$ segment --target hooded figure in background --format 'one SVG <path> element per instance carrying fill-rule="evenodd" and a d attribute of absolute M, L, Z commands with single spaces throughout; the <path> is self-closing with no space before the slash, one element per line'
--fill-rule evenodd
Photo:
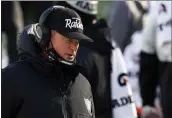
<path fill-rule="evenodd" d="M 132 109 L 130 106 L 132 104 L 132 100 L 128 100 L 127 97 L 128 98 L 131 99 L 126 95 L 130 95 L 126 92 L 126 89 L 121 91 L 122 86 L 121 88 L 117 82 L 117 78 L 124 79 L 123 77 L 127 75 L 126 72 L 122 72 L 123 60 L 120 49 L 118 47 L 115 43 L 114 41 L 112 44 L 112 38 L 110 33 L 110 29 L 109 29 L 105 19 L 97 19 L 97 17 L 98 1 L 68 1 L 64 2 L 56 2 L 56 4 L 65 6 L 74 9 L 81 17 L 83 19 L 84 31 L 85 34 L 93 39 L 93 43 L 86 42 L 84 41 L 80 43 L 80 48 L 77 55 L 76 59 L 78 64 L 85 68 L 82 72 L 84 76 L 88 79 L 90 83 L 92 88 L 93 96 L 95 107 L 95 112 L 96 118 L 118 118 L 116 117 L 124 118 L 133 114 Z M 121 103 L 120 99 L 122 97 L 126 100 L 127 98 L 127 103 L 126 101 L 125 104 Z M 115 62 L 113 62 L 112 54 L 113 50 L 115 53 Z M 116 72 L 114 77 L 110 77 L 112 76 L 112 70 L 117 70 L 114 72 Z M 126 113 L 119 112 L 120 106 L 124 107 L 121 110 Z M 111 66 L 115 64 L 115 69 Z M 126 106 L 129 105 L 128 109 L 124 106 Z M 117 92 L 121 92 L 120 96 Z M 111 81 L 111 78 L 114 78 L 113 81 Z M 134 110 L 136 109 L 133 106 Z M 116 105 L 116 101 L 118 102 Z M 114 63 L 117 62 L 119 63 Z M 113 86 L 114 88 L 111 87 Z"/>
<path fill-rule="evenodd" d="M 5 33 L 7 37 L 5 39 L 2 35 L 1 38 L 2 38 L 2 59 L 6 57 L 6 56 L 3 52 L 6 52 L 3 50 L 7 50 L 7 60 L 10 60 L 5 63 L 5 61 L 2 61 L 2 68 L 6 67 L 8 64 L 14 62 L 18 60 L 17 50 L 16 41 L 17 41 L 16 37 L 17 33 L 23 29 L 23 19 L 21 7 L 18 1 L 2 1 L 2 5 L 1 3 L 2 9 L 1 7 L 2 12 L 1 12 L 2 14 L 1 19 L 2 17 L 1 25 L 2 23 L 1 31 L 2 29 L 2 34 Z M 7 40 L 7 45 L 8 46 L 4 45 L 3 41 L 4 39 Z"/>

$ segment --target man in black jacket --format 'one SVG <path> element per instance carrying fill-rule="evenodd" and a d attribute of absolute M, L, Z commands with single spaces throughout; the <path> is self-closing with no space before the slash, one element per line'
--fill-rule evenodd
<path fill-rule="evenodd" d="M 112 99 L 112 96 L 116 96 L 114 97 L 113 98 L 115 102 L 116 99 L 120 99 L 120 97 L 125 97 L 119 95 L 117 96 L 113 94 L 111 97 L 111 94 L 111 79 L 112 65 L 111 63 L 112 51 L 116 51 L 116 53 L 118 49 L 116 45 L 112 46 L 111 40 L 111 36 L 107 25 L 105 19 L 97 19 L 97 11 L 98 1 L 68 1 L 64 2 L 61 1 L 56 3 L 59 5 L 63 5 L 75 10 L 80 15 L 83 20 L 84 29 L 84 33 L 93 39 L 94 41 L 93 43 L 87 42 L 84 41 L 80 43 L 80 49 L 78 50 L 77 59 L 77 63 L 85 68 L 82 72 L 82 73 L 89 81 L 91 85 L 93 94 L 93 97 L 95 105 L 95 114 L 96 118 L 105 118 L 120 117 L 121 115 L 121 118 L 125 117 L 127 111 L 130 115 L 132 114 L 130 110 L 131 110 L 130 106 L 126 103 L 129 107 L 127 108 L 121 104 L 122 108 L 118 107 L 113 107 L 111 103 Z M 127 92 L 123 92 L 126 90 L 121 91 L 117 89 L 115 90 L 114 90 L 116 94 L 120 91 L 121 95 L 125 94 L 126 97 Z M 118 53 L 115 58 L 116 58 L 121 65 L 122 58 L 119 58 L 119 57 Z M 124 112 L 126 113 L 122 114 L 118 111 L 119 109 Z M 118 77 L 114 77 L 114 81 L 116 81 Z M 121 71 L 121 66 L 117 69 Z M 118 89 L 118 85 L 113 85 Z M 120 73 L 119 73 L 115 75 L 119 76 L 118 74 L 122 74 Z M 113 113 L 111 112 L 114 111 Z M 111 115 L 113 114 L 114 116 Z"/>
<path fill-rule="evenodd" d="M 97 20 L 96 17 L 97 13 L 96 9 L 97 5 L 97 0 L 96 2 L 91 1 L 87 2 L 81 1 L 68 1 L 66 2 L 57 2 L 58 5 L 63 5 L 75 10 L 80 15 L 83 20 L 84 29 L 84 33 L 91 37 L 94 41 L 93 43 L 87 42 L 84 41 L 80 43 L 80 50 L 79 48 L 76 60 L 77 58 L 77 63 L 85 68 L 82 72 L 82 73 L 89 81 L 91 85 L 92 89 L 95 106 L 95 112 L 96 118 L 112 118 L 111 107 L 110 84 L 110 77 L 111 65 L 110 59 L 112 46 L 109 40 L 109 43 L 106 37 L 108 33 L 109 32 L 106 32 L 108 28 L 107 27 L 105 20 L 100 20 L 96 23 L 93 22 Z"/>
<path fill-rule="evenodd" d="M 83 34 L 83 27 L 81 19 L 79 15 L 75 11 L 65 7 L 61 6 L 54 6 L 44 11 L 40 18 L 39 23 L 29 25 L 25 27 L 23 32 L 18 35 L 18 50 L 20 58 L 18 62 L 12 64 L 2 70 L 2 82 L 1 100 L 2 118 L 81 118 L 85 117 L 90 118 L 94 118 L 94 106 L 91 89 L 90 85 L 86 78 L 80 73 L 80 67 L 76 65 L 75 58 L 79 45 L 79 41 L 82 40 L 92 41 L 90 38 Z"/>

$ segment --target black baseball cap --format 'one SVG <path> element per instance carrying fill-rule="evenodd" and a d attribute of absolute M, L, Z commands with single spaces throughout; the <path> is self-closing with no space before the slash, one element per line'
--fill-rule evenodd
<path fill-rule="evenodd" d="M 55 30 L 56 31 L 62 35 L 70 39 L 83 40 L 90 41 L 88 42 L 93 42 L 93 40 L 87 36 L 83 34 L 83 25 L 80 17 L 78 13 L 71 9 L 66 7 L 60 7 L 56 8 L 56 10 L 54 10 L 49 14 L 44 23 L 45 26 L 51 30 Z M 40 20 L 39 22 L 41 22 Z"/>

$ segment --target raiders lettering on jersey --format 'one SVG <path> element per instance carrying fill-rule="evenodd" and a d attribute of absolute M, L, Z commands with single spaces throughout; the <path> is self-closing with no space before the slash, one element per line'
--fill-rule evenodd
<path fill-rule="evenodd" d="M 125 105 L 133 103 L 134 101 L 133 97 L 129 95 L 130 96 L 124 96 L 118 99 L 116 99 L 112 100 L 112 106 L 113 108 L 125 106 Z"/>

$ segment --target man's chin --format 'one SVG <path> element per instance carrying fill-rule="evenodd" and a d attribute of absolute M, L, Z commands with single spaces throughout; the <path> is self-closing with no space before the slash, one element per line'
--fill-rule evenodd
<path fill-rule="evenodd" d="M 74 58 L 66 58 L 65 61 L 69 61 L 70 62 L 74 61 Z"/>
<path fill-rule="evenodd" d="M 69 60 L 65 60 L 71 62 L 75 60 L 73 59 L 67 59 Z"/>

